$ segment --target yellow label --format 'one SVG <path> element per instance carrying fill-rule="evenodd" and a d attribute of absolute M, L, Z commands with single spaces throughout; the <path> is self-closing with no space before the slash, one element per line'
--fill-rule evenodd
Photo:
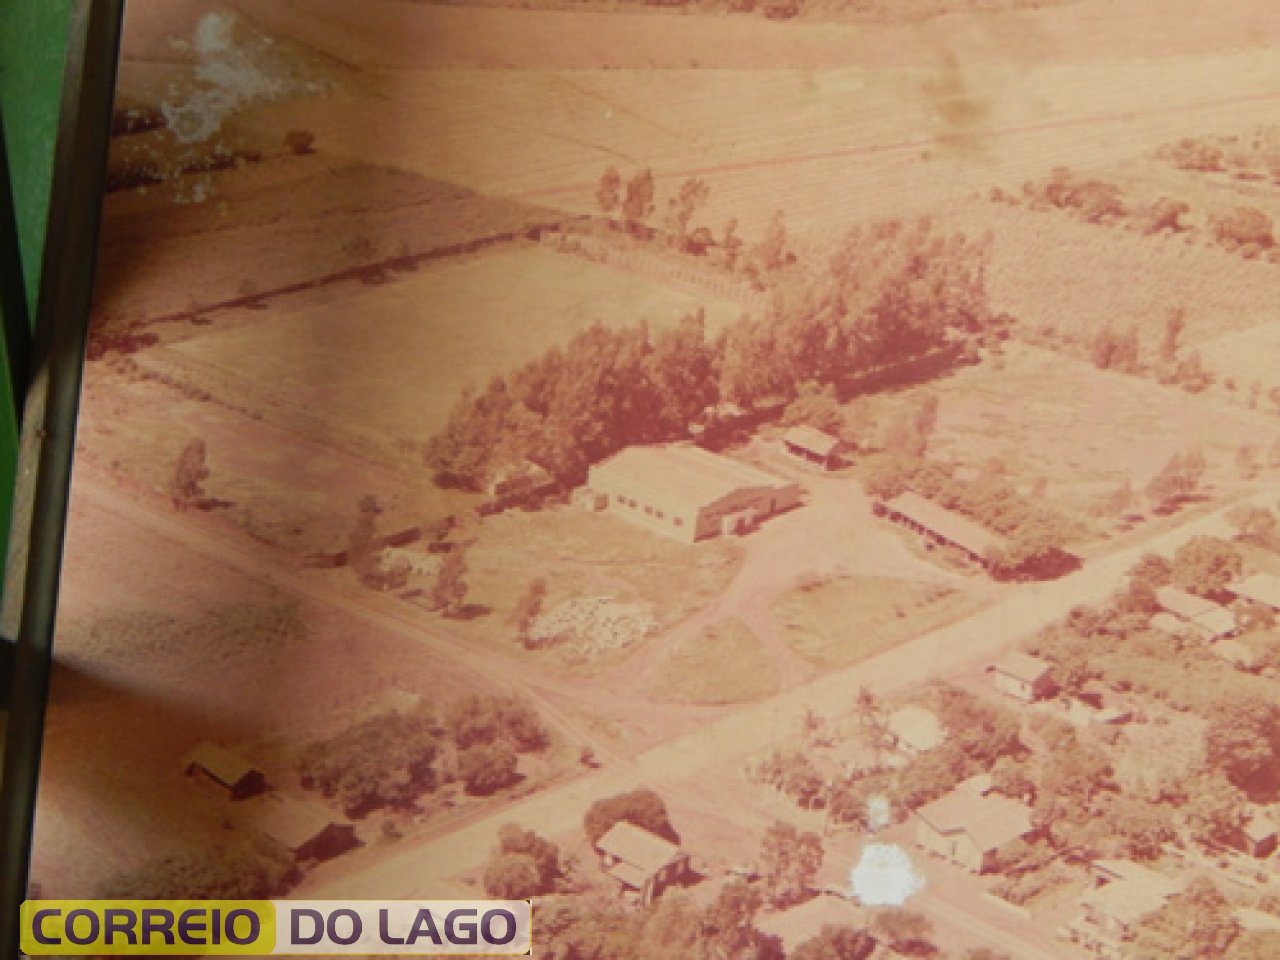
<path fill-rule="evenodd" d="M 276 945 L 276 916 L 274 904 L 267 900 L 29 900 L 21 905 L 21 948 L 27 955 L 162 956 L 215 956 L 272 954 Z"/>

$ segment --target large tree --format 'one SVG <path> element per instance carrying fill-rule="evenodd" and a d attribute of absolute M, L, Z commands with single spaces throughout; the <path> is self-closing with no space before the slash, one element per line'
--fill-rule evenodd
<path fill-rule="evenodd" d="M 1172 580 L 1175 585 L 1185 590 L 1202 595 L 1218 594 L 1230 583 L 1239 578 L 1243 570 L 1243 558 L 1238 548 L 1228 541 L 1215 537 L 1201 535 L 1193 538 L 1180 546 L 1174 553 L 1172 564 Z"/>
<path fill-rule="evenodd" d="M 760 857 L 761 871 L 767 895 L 774 906 L 779 908 L 791 905 L 804 897 L 811 888 L 823 859 L 823 848 L 819 836 L 811 831 L 800 832 L 793 825 L 777 820 L 766 832 L 762 844 Z"/>
<path fill-rule="evenodd" d="M 877 946 L 877 940 L 866 931 L 847 926 L 828 925 L 823 926 L 819 933 L 810 939 L 800 944 L 789 956 L 789 960 L 867 960 L 874 952 Z"/>
<path fill-rule="evenodd" d="M 646 168 L 635 175 L 626 185 L 625 196 L 622 201 L 622 210 L 628 229 L 637 234 L 647 232 L 645 222 L 654 211 L 654 180 L 650 170 Z"/>
<path fill-rule="evenodd" d="M 680 843 L 680 838 L 671 823 L 665 803 L 657 793 L 647 788 L 638 788 L 632 791 L 597 801 L 589 808 L 584 818 L 584 829 L 590 842 L 594 844 L 617 822 L 626 821 L 676 844 Z"/>
<path fill-rule="evenodd" d="M 200 438 L 193 438 L 184 447 L 176 461 L 170 484 L 171 498 L 174 508 L 181 511 L 197 503 L 204 496 L 203 483 L 208 478 L 210 473 L 207 463 L 207 451 L 205 441 Z"/>
<path fill-rule="evenodd" d="M 1231 782 L 1251 796 L 1269 795 L 1275 792 L 1280 772 L 1280 704 L 1257 696 L 1236 696 L 1220 700 L 1207 718 L 1209 722 L 1206 732 L 1206 756 L 1211 767 L 1220 772 Z"/>

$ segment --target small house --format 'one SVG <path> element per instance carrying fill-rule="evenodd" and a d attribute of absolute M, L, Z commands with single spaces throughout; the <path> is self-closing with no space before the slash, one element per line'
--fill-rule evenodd
<path fill-rule="evenodd" d="M 623 894 L 641 906 L 646 906 L 652 902 L 669 886 L 682 880 L 689 870 L 689 854 L 673 843 L 625 820 L 619 820 L 595 844 L 603 870 L 619 884 Z"/>
<path fill-rule="evenodd" d="M 986 668 L 986 673 L 1000 692 L 1025 703 L 1031 703 L 1047 697 L 1053 689 L 1052 664 L 1046 660 L 1018 651 L 1010 651 Z"/>
<path fill-rule="evenodd" d="M 1260 859 L 1270 857 L 1277 849 L 1278 836 L 1276 823 L 1261 810 L 1252 810 L 1236 836 L 1232 845 L 1246 855 Z"/>
<path fill-rule="evenodd" d="M 1063 929 L 1065 936 L 1103 960 L 1121 960 L 1128 955 L 1129 944 L 1134 938 L 1143 919 L 1162 908 L 1183 887 L 1181 882 L 1135 863 L 1124 861 L 1104 861 L 1095 865 L 1095 877 L 1100 884 L 1082 896 L 1078 902 L 1082 912 Z M 1099 874 L 1098 868 L 1102 863 L 1106 865 Z"/>
<path fill-rule="evenodd" d="M 1001 536 L 956 511 L 941 506 L 912 491 L 908 491 L 879 505 L 877 510 L 889 519 L 904 526 L 923 538 L 927 545 L 945 547 L 958 551 L 969 560 L 988 570 L 994 557 L 1006 549 L 1007 541 Z"/>
<path fill-rule="evenodd" d="M 1193 633 L 1211 641 L 1233 636 L 1239 629 L 1232 612 L 1220 604 L 1172 586 L 1164 586 L 1155 590 L 1156 600 L 1162 609 L 1189 627 Z"/>
<path fill-rule="evenodd" d="M 264 773 L 239 754 L 208 742 L 199 745 L 187 758 L 185 769 L 187 776 L 198 776 L 215 785 L 233 800 L 242 800 L 265 792 L 267 785 Z"/>
<path fill-rule="evenodd" d="M 281 799 L 277 798 L 265 803 L 256 822 L 259 831 L 291 853 L 297 861 L 318 861 L 331 859 L 360 844 L 353 825 L 347 821 L 334 818 L 326 806 L 318 802 Z"/>
<path fill-rule="evenodd" d="M 797 459 L 830 470 L 842 465 L 840 454 L 843 442 L 836 437 L 806 425 L 799 425 L 788 430 L 783 437 L 783 445 L 787 452 Z"/>
<path fill-rule="evenodd" d="M 1256 573 L 1228 586 L 1227 590 L 1239 599 L 1259 604 L 1280 613 L 1280 576 L 1267 573 Z"/>
<path fill-rule="evenodd" d="M 1034 831 L 1030 807 L 1019 801 L 989 793 L 986 780 L 980 783 L 977 779 L 959 784 L 952 792 L 914 811 L 917 846 L 976 873 L 986 873 L 995 870 L 999 851 L 1013 841 L 1027 837 Z"/>

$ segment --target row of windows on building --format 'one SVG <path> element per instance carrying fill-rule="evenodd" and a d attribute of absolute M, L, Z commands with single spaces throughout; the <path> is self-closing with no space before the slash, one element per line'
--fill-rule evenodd
<path fill-rule="evenodd" d="M 619 494 L 615 496 L 615 501 L 619 504 L 634 509 L 638 509 L 642 506 L 634 499 Z M 643 510 L 646 514 L 654 517 L 659 520 L 664 520 L 665 516 L 664 512 L 647 505 L 643 505 Z M 675 515 L 672 519 L 673 525 L 679 527 L 683 525 L 683 518 Z"/>

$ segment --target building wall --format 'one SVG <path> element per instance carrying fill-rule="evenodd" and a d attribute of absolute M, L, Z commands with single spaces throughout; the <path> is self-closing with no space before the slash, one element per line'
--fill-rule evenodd
<path fill-rule="evenodd" d="M 709 504 L 659 505 L 646 501 L 643 494 L 632 491 L 625 483 L 615 483 L 606 478 L 595 477 L 590 481 L 593 489 L 607 496 L 606 509 L 654 531 L 686 542 L 718 536 L 722 533 L 722 522 L 725 517 L 752 510 L 756 520 L 799 504 L 799 487 L 786 485 L 775 488 L 744 488 Z"/>

